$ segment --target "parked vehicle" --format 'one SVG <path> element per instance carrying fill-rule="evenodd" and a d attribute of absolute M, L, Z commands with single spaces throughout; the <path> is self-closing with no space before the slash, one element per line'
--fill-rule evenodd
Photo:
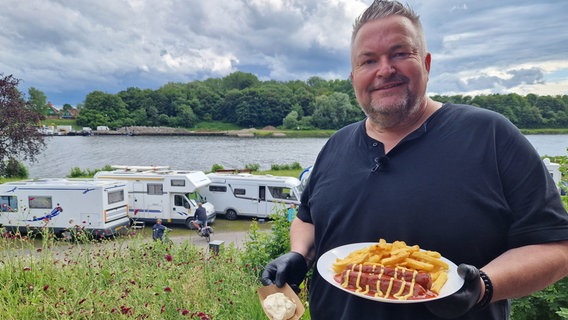
<path fill-rule="evenodd" d="M 127 184 L 129 193 L 129 215 L 135 224 L 154 223 L 159 218 L 168 223 L 184 224 L 189 228 L 194 228 L 192 223 L 198 202 L 202 202 L 207 214 L 207 220 L 209 224 L 214 222 L 216 215 L 213 205 L 206 202 L 197 190 L 208 186 L 211 181 L 202 171 L 186 171 L 172 170 L 166 166 L 112 166 L 115 170 L 97 172 L 94 177 L 97 180 L 105 179 L 120 180 Z"/>
<path fill-rule="evenodd" d="M 60 179 L 40 179 L 5 183 L 0 185 L 0 224 L 9 231 L 25 233 L 46 228 L 58 235 L 73 230 L 79 230 L 91 233 L 98 237 L 115 235 L 123 228 L 128 227 L 130 222 L 128 217 L 127 188 L 125 183 L 117 181 L 104 181 Z"/>
<path fill-rule="evenodd" d="M 566 193 L 566 182 L 562 181 L 562 177 L 560 169 L 560 164 L 551 162 L 549 158 L 544 158 L 543 161 L 554 181 L 557 186 L 559 191 L 561 195 L 565 195 Z"/>
<path fill-rule="evenodd" d="M 291 204 L 299 205 L 301 190 L 300 181 L 294 177 L 287 177 L 267 175 L 254 175 L 246 173 L 210 173 L 206 175 L 211 180 L 211 184 L 201 189 L 201 193 L 208 201 L 214 205 L 218 214 L 224 214 L 226 219 L 233 220 L 240 216 L 250 216 L 263 218 L 268 217 L 279 209 L 283 209 L 287 207 Z"/>

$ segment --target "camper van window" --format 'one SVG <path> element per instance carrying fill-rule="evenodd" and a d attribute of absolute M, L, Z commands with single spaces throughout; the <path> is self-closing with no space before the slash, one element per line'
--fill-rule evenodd
<path fill-rule="evenodd" d="M 113 191 L 108 193 L 108 204 L 111 204 L 124 201 L 124 190 L 116 190 L 118 191 Z"/>
<path fill-rule="evenodd" d="M 0 199 L 0 211 L 3 212 L 16 212 L 18 211 L 17 198 L 16 196 L 1 196 Z"/>
<path fill-rule="evenodd" d="M 276 187 L 270 187 L 269 185 L 268 189 L 273 198 L 277 199 L 292 200 L 297 200 L 296 197 L 290 188 Z"/>
<path fill-rule="evenodd" d="M 32 209 L 51 209 L 53 208 L 52 203 L 52 197 L 46 196 L 29 196 L 28 199 L 29 208 Z"/>
<path fill-rule="evenodd" d="M 175 195 L 174 198 L 174 205 L 177 206 L 182 206 L 187 209 L 188 208 L 190 208 L 190 206 L 189 204 L 182 195 Z"/>
<path fill-rule="evenodd" d="M 161 184 L 148 184 L 147 187 L 147 191 L 148 195 L 162 195 L 163 193 L 163 185 Z"/>
<path fill-rule="evenodd" d="M 209 187 L 209 191 L 218 192 L 225 192 L 227 191 L 227 187 L 226 186 L 222 186 L 210 185 Z"/>
<path fill-rule="evenodd" d="M 171 186 L 174 187 L 184 187 L 185 185 L 185 180 L 179 179 L 172 179 L 171 182 Z"/>
<path fill-rule="evenodd" d="M 246 189 L 240 188 L 235 188 L 234 191 L 234 195 L 245 195 L 246 193 Z"/>

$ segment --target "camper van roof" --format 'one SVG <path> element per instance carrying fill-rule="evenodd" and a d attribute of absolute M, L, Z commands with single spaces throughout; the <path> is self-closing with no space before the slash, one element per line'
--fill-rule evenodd
<path fill-rule="evenodd" d="M 165 170 L 169 171 L 170 167 L 168 166 L 137 166 L 117 165 L 112 165 L 111 168 L 117 170 L 122 170 L 126 172 L 132 172 L 153 171 L 161 171 Z"/>

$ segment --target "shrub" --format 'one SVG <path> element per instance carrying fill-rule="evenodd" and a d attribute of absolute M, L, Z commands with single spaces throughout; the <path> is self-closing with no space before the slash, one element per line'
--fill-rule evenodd
<path fill-rule="evenodd" d="M 225 168 L 222 165 L 218 164 L 213 164 L 212 169 L 211 167 L 211 172 L 216 172 L 218 170 L 222 170 Z"/>
<path fill-rule="evenodd" d="M 282 170 L 301 170 L 302 168 L 302 167 L 299 162 L 294 162 L 291 164 L 272 164 L 271 166 L 271 170 L 277 171 Z"/>
<path fill-rule="evenodd" d="M 71 169 L 71 173 L 66 177 L 71 178 L 90 178 L 94 176 L 97 172 L 102 171 L 111 171 L 113 170 L 112 166 L 108 165 L 106 165 L 101 169 L 92 169 L 94 170 L 88 169 L 82 170 L 81 168 L 77 167 L 75 167 Z"/>
<path fill-rule="evenodd" d="M 5 169 L 4 171 L 0 173 L 0 176 L 2 176 L 6 178 L 18 178 L 23 179 L 27 178 L 29 174 L 27 169 L 24 164 L 20 162 L 15 159 L 11 158 L 6 163 Z"/>
<path fill-rule="evenodd" d="M 260 167 L 260 164 L 246 164 L 245 166 L 245 170 L 246 169 L 253 171 L 259 171 Z"/>
<path fill-rule="evenodd" d="M 287 219 L 287 210 L 284 205 L 272 214 L 270 223 L 272 224 L 271 232 L 260 232 L 257 221 L 253 221 L 249 229 L 245 243 L 245 249 L 242 254 L 242 261 L 247 267 L 247 269 L 252 271 L 257 276 L 259 276 L 267 263 L 290 250 L 289 230 L 290 224 Z"/>

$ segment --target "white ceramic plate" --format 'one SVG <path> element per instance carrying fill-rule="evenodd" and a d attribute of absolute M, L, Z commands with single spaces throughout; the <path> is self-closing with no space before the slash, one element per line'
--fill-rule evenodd
<path fill-rule="evenodd" d="M 375 297 L 355 292 L 342 287 L 341 285 L 334 280 L 335 273 L 332 268 L 333 262 L 334 264 L 337 258 L 342 259 L 349 255 L 351 252 L 368 247 L 377 243 L 371 242 L 365 242 L 363 243 L 358 243 L 350 244 L 338 247 L 327 252 L 320 257 L 317 263 L 317 268 L 319 273 L 327 282 L 340 289 L 349 293 L 368 299 L 382 302 L 403 304 L 414 303 L 420 303 L 439 299 L 445 297 L 454 293 L 462 287 L 464 280 L 457 274 L 457 266 L 446 258 L 442 258 L 442 260 L 449 264 L 448 279 L 437 297 L 427 299 L 405 300 L 392 299 L 379 297 Z"/>

